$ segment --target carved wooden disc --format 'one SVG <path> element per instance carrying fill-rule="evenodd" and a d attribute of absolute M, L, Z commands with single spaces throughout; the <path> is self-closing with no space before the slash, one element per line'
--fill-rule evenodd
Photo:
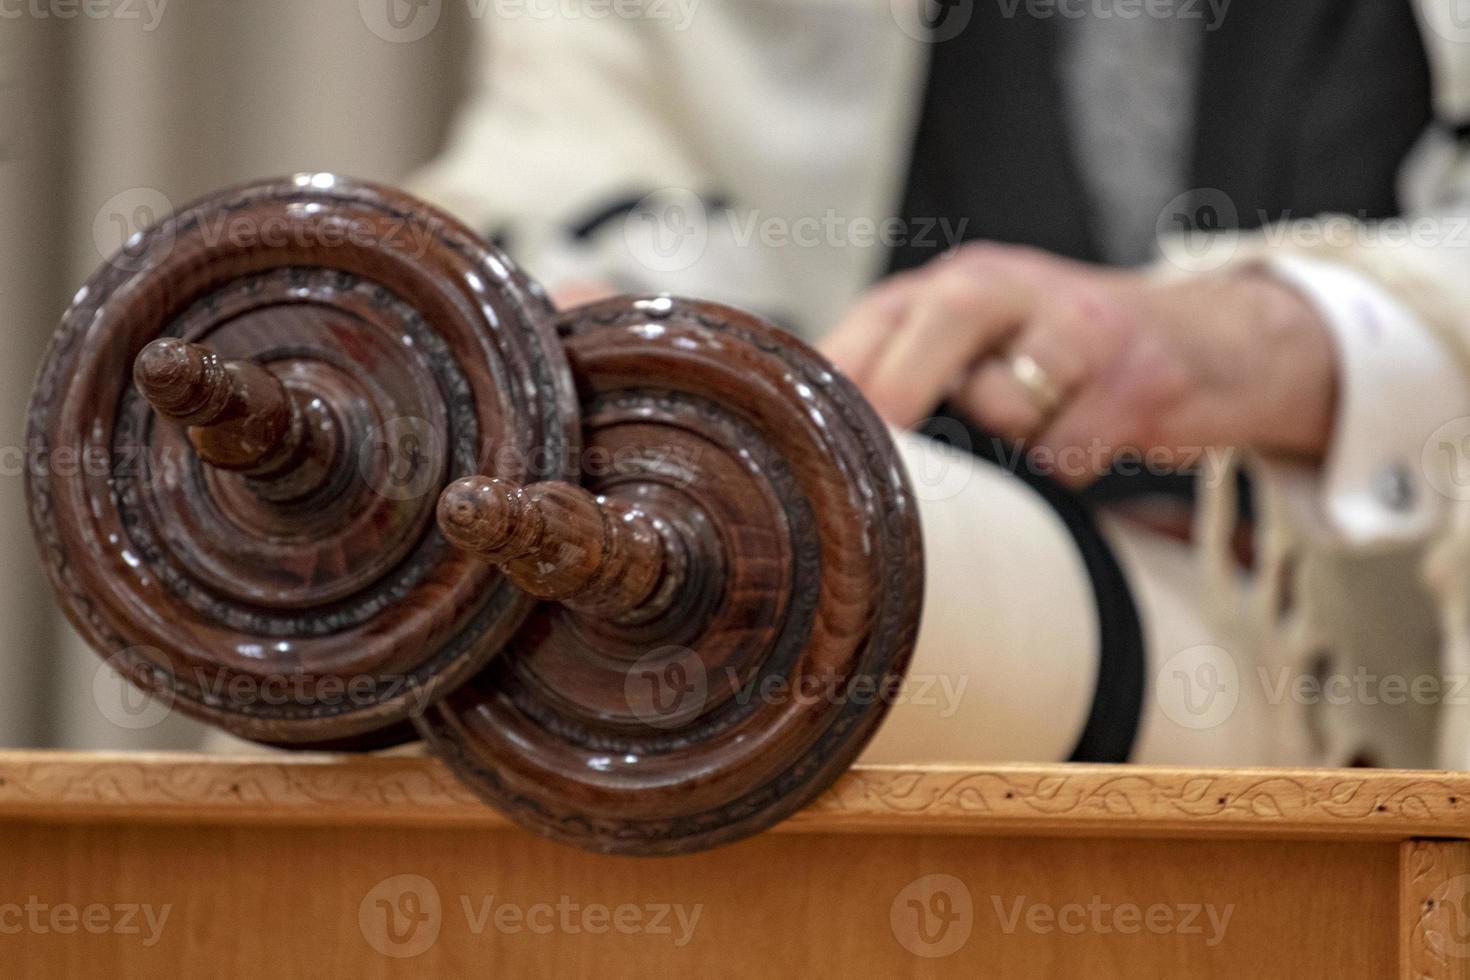
<path fill-rule="evenodd" d="M 445 215 L 394 191 L 318 173 L 254 185 L 206 199 L 155 226 L 99 271 L 78 293 L 41 366 L 29 414 L 29 491 L 32 521 L 54 586 L 69 616 L 96 649 L 137 685 L 241 736 L 276 743 L 378 744 L 389 729 L 477 671 L 522 621 L 533 604 L 492 568 L 449 547 L 432 520 L 439 492 L 450 479 L 480 472 L 533 480 L 571 476 L 579 430 L 575 393 L 545 298 L 504 256 Z M 155 357 L 138 369 L 156 381 L 155 406 L 171 397 L 167 382 L 198 367 L 187 359 L 206 355 L 243 366 L 236 394 L 260 400 L 259 381 L 283 385 L 307 448 L 265 475 L 206 464 L 191 441 L 200 430 L 156 413 L 132 382 L 133 365 L 144 345 L 166 336 L 198 344 L 154 345 Z"/>
<path fill-rule="evenodd" d="M 669 542 L 663 594 L 618 617 L 544 602 L 486 670 L 415 721 L 435 749 L 484 798 L 539 833 L 597 851 L 664 855 L 712 846 L 758 832 L 804 805 L 848 767 L 876 728 L 902 679 L 917 631 L 922 589 L 922 556 L 916 508 L 888 432 L 853 386 L 796 339 L 748 314 L 712 304 L 659 297 L 611 300 L 565 314 L 559 324 L 583 402 L 582 484 L 615 503 L 608 513 L 648 522 Z"/>

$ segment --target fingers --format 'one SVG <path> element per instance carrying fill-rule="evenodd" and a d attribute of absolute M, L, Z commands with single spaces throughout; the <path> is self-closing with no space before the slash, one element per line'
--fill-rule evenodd
<path fill-rule="evenodd" d="M 1136 368 L 1120 364 L 1090 380 L 1034 440 L 1033 450 L 1050 460 L 1054 475 L 1063 483 L 1079 489 L 1102 477 L 1119 458 L 1146 452 L 1152 462 L 1162 465 L 1174 459 L 1173 447 L 1161 421 L 1172 409 L 1160 400 L 1158 390 L 1137 376 Z"/>
<path fill-rule="evenodd" d="M 1019 334 L 1009 350 L 983 361 L 955 396 L 955 405 L 986 429 L 1012 441 L 1022 441 L 1037 434 L 1083 385 L 1089 370 L 1071 326 L 1064 321 L 1046 317 L 1044 312 L 1039 320 L 1029 325 Z M 1018 377 L 1015 367 L 1016 358 L 1029 357 L 1043 375 L 1042 382 L 1055 395 L 1056 404 L 1048 404 L 1038 391 Z"/>
<path fill-rule="evenodd" d="M 1001 270 L 977 270 L 956 265 L 942 267 L 916 291 L 907 315 L 878 354 L 867 375 L 864 390 L 879 412 L 894 426 L 909 427 L 929 414 L 942 401 L 954 393 L 978 358 L 1001 345 L 1020 328 L 1035 303 L 1035 292 L 1030 282 Z"/>
<path fill-rule="evenodd" d="M 849 373 L 889 423 L 908 428 L 947 398 L 982 427 L 1025 445 L 1039 466 L 1045 456 L 1050 471 L 1067 484 L 1081 487 L 1102 476 L 1121 454 L 1147 452 L 1155 459 L 1187 461 L 1198 447 L 1181 442 L 1186 432 L 1196 442 L 1218 437 L 1219 400 L 1202 396 L 1199 347 L 1214 336 L 1200 331 L 1186 316 L 1158 302 L 1147 277 L 1063 262 L 1055 257 L 992 244 L 965 248 L 874 293 L 856 308 L 823 347 Z"/>
<path fill-rule="evenodd" d="M 1102 328 L 1093 334 L 1102 341 L 1091 356 L 1102 355 L 1086 384 L 1039 436 L 1036 447 L 1058 461 L 1058 476 L 1068 484 L 1081 487 L 1100 477 L 1120 456 L 1146 454 L 1152 465 L 1188 464 L 1197 457 L 1192 446 L 1182 445 L 1176 420 L 1190 416 L 1190 404 L 1198 404 L 1202 385 L 1177 355 L 1165 332 L 1140 330 L 1139 319 L 1114 311 L 1088 311 Z"/>
<path fill-rule="evenodd" d="M 891 277 L 870 291 L 854 305 L 841 322 L 815 346 L 841 371 L 862 388 L 880 354 L 902 321 L 923 278 L 914 272 Z"/>
<path fill-rule="evenodd" d="M 564 282 L 548 290 L 550 298 L 557 311 L 562 311 L 619 295 L 619 290 L 609 283 L 600 280 L 586 279 L 578 279 Z"/>
<path fill-rule="evenodd" d="M 1038 434 L 1030 450 L 1035 457 L 1046 461 L 1048 472 L 1065 485 L 1079 490 L 1101 478 L 1118 455 L 1134 450 L 1136 440 L 1130 436 L 1131 420 L 1126 409 L 1097 389 L 1087 388 Z"/>
<path fill-rule="evenodd" d="M 998 357 L 984 361 L 956 395 L 955 404 L 959 410 L 983 428 L 1009 441 L 1020 441 L 1040 429 L 1047 419 L 1048 414 L 1016 376 L 1008 360 Z"/>

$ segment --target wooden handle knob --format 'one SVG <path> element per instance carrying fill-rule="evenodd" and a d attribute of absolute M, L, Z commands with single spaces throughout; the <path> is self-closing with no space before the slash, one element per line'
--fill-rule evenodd
<path fill-rule="evenodd" d="M 209 465 L 260 479 L 279 478 L 315 455 L 307 451 L 310 434 L 294 398 L 273 374 L 251 361 L 222 358 L 206 346 L 166 337 L 149 343 L 138 355 L 133 366 L 134 383 L 159 416 L 189 425 L 189 440 L 200 457 Z"/>
<path fill-rule="evenodd" d="M 651 515 L 633 505 L 598 497 L 568 482 L 543 482 L 524 487 L 505 480 L 476 476 L 455 481 L 440 496 L 437 521 L 452 544 L 480 559 L 499 565 L 512 582 L 529 594 L 608 618 L 653 614 L 676 589 L 677 565 L 669 553 L 669 543 Z"/>

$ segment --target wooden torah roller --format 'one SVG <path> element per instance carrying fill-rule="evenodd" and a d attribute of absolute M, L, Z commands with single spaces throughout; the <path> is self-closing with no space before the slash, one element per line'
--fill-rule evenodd
<path fill-rule="evenodd" d="M 542 293 L 504 257 L 447 216 L 396 192 L 327 175 L 304 175 L 233 190 L 197 203 L 135 238 L 78 292 L 41 365 L 28 415 L 28 490 L 32 521 L 50 579 L 68 616 L 94 648 L 137 686 L 237 735 L 274 744 L 370 747 L 413 738 L 408 716 L 475 673 L 520 625 L 535 603 L 495 569 L 452 548 L 434 526 L 437 492 L 459 476 L 488 472 L 528 482 L 570 476 L 578 429 L 574 388 Z"/>
<path fill-rule="evenodd" d="M 439 525 L 466 552 L 499 564 L 514 583 L 545 601 L 488 668 L 415 721 L 435 751 L 479 794 L 528 828 L 566 842 L 607 853 L 667 854 L 709 847 L 758 832 L 804 805 L 847 769 L 873 733 L 901 683 L 917 630 L 922 590 L 922 552 L 915 504 L 887 430 L 850 383 L 798 340 L 746 313 L 708 303 L 653 297 L 616 299 L 567 312 L 557 323 L 581 394 L 584 489 L 553 482 L 530 486 L 479 477 L 457 481 L 440 497 Z"/>
<path fill-rule="evenodd" d="M 390 191 L 321 176 L 255 186 L 200 203 L 150 232 L 83 288 L 46 357 L 31 408 L 30 440 L 42 453 L 95 452 L 108 465 L 75 473 L 32 466 L 32 516 L 54 583 L 74 623 L 137 684 L 230 731 L 270 743 L 368 747 L 398 739 L 405 717 L 484 799 L 535 831 L 596 851 L 653 854 L 698 850 L 758 832 L 812 800 L 858 756 L 896 694 L 915 641 L 923 586 L 918 513 L 889 434 L 853 386 L 798 340 L 744 312 L 662 297 L 614 299 L 555 317 L 537 289 L 500 254 L 433 210 Z M 211 230 L 239 216 L 286 223 L 282 243 L 239 245 Z M 278 674 L 296 680 L 286 701 L 248 696 Z M 323 230 L 355 222 L 377 231 L 323 244 Z M 398 420 L 412 447 L 375 450 Z M 367 677 L 368 696 L 342 697 L 343 684 Z"/>

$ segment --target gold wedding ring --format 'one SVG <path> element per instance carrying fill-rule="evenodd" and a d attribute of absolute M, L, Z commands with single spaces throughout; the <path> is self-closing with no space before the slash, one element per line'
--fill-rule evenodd
<path fill-rule="evenodd" d="M 1034 358 L 1026 354 L 1019 354 L 1010 358 L 1009 364 L 1012 374 L 1027 392 L 1035 405 L 1043 414 L 1050 416 L 1059 408 L 1063 400 L 1062 394 L 1052 380 L 1049 374 Z"/>

